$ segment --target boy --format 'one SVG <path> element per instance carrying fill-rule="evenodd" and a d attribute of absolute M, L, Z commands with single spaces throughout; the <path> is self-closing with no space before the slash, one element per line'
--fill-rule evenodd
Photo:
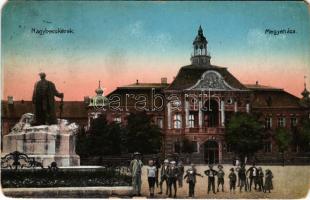
<path fill-rule="evenodd" d="M 184 179 L 187 178 L 186 181 L 189 185 L 189 197 L 194 197 L 194 193 L 196 180 L 196 176 L 204 177 L 201 174 L 197 173 L 196 169 L 194 165 L 195 164 L 191 164 L 191 166 L 186 172 L 186 176 L 185 174 Z"/>
<path fill-rule="evenodd" d="M 217 192 L 219 192 L 219 186 L 222 185 L 222 192 L 224 192 L 224 176 L 225 174 L 223 170 L 223 166 L 222 165 L 218 165 L 218 169 L 219 169 L 217 173 L 218 181 Z"/>
<path fill-rule="evenodd" d="M 149 160 L 149 166 L 147 168 L 147 173 L 149 188 L 150 193 L 150 197 L 154 197 L 154 189 L 156 178 L 156 173 L 157 169 L 155 165 L 154 167 L 154 162 L 153 160 Z"/>
<path fill-rule="evenodd" d="M 230 192 L 233 192 L 231 191 L 235 192 L 236 182 L 237 177 L 235 173 L 234 172 L 234 168 L 231 168 L 230 171 L 231 171 L 229 175 L 230 187 Z"/>

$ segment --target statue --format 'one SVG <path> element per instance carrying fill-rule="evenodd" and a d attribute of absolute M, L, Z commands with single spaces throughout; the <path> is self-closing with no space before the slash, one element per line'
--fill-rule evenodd
<path fill-rule="evenodd" d="M 55 107 L 55 101 L 54 96 L 58 97 L 62 99 L 64 97 L 63 93 L 59 93 L 56 89 L 55 85 L 53 82 L 46 80 L 46 74 L 44 73 L 40 73 L 40 81 L 36 82 L 34 89 L 32 100 L 33 103 L 35 107 L 35 117 L 34 121 L 32 125 L 48 125 L 57 124 L 56 112 Z"/>

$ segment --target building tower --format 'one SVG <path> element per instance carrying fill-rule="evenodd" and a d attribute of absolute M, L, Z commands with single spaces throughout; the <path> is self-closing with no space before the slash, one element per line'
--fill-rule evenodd
<path fill-rule="evenodd" d="M 211 58 L 207 50 L 207 46 L 208 42 L 204 36 L 203 33 L 201 26 L 199 26 L 198 33 L 198 34 L 193 42 L 193 45 L 194 51 L 191 57 L 191 61 L 193 65 L 204 66 L 206 67 L 210 65 L 210 58 Z"/>
<path fill-rule="evenodd" d="M 310 92 L 307 90 L 306 81 L 306 76 L 304 76 L 304 89 L 301 94 L 302 95 L 302 99 L 305 100 L 307 100 L 307 102 L 310 98 L 309 94 L 310 96 Z"/>

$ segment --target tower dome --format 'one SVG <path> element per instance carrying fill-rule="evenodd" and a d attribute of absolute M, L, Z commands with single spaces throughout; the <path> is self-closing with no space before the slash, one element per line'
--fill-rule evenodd
<path fill-rule="evenodd" d="M 104 91 L 101 87 L 101 83 L 99 79 L 99 85 L 97 89 L 95 91 L 98 97 L 99 96 L 103 96 Z"/>
<path fill-rule="evenodd" d="M 198 33 L 193 42 L 193 48 L 194 50 L 191 59 L 192 64 L 202 66 L 209 66 L 210 64 L 210 58 L 211 58 L 207 50 L 207 46 L 208 42 L 206 38 L 203 33 L 202 27 L 200 26 L 199 25 Z"/>

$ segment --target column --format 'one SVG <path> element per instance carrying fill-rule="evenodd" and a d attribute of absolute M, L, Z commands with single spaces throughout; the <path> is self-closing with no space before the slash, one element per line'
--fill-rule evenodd
<path fill-rule="evenodd" d="M 248 102 L 246 105 L 246 112 L 249 113 L 250 113 L 250 104 Z"/>
<path fill-rule="evenodd" d="M 202 102 L 200 99 L 198 108 L 199 110 L 198 116 L 199 120 L 199 128 L 202 128 L 202 124 L 203 118 L 202 120 L 203 116 L 202 117 L 203 114 L 201 108 L 202 110 Z"/>
<path fill-rule="evenodd" d="M 168 129 L 171 129 L 171 102 L 168 102 L 167 105 L 167 125 Z"/>
<path fill-rule="evenodd" d="M 186 99 L 184 104 L 185 114 L 185 128 L 189 128 L 189 103 Z"/>
<path fill-rule="evenodd" d="M 221 100 L 221 110 L 220 108 L 221 112 L 221 126 L 224 127 L 225 119 L 225 105 L 223 100 Z"/>
<path fill-rule="evenodd" d="M 238 112 L 237 101 L 235 101 L 234 104 L 234 112 Z"/>
<path fill-rule="evenodd" d="M 219 154 L 219 164 L 222 164 L 222 149 L 223 151 L 222 146 L 222 141 L 220 141 L 218 142 Z"/>

